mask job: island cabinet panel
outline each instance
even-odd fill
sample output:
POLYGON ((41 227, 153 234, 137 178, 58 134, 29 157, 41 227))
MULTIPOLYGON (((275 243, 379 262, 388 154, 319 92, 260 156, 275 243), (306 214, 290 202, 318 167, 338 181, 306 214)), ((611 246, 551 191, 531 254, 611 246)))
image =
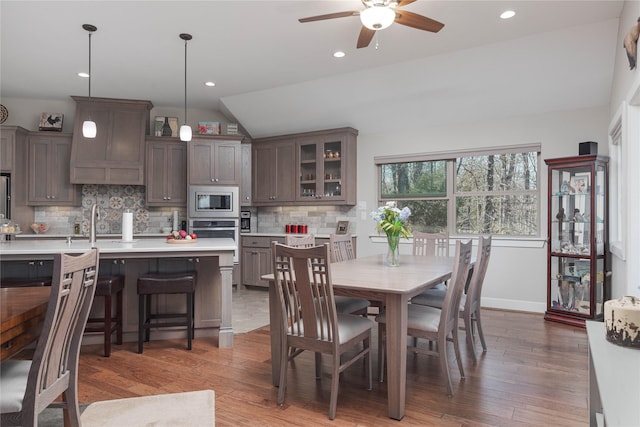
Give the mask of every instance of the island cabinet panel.
POLYGON ((81 187, 70 183, 69 171, 71 144, 71 134, 40 132, 31 132, 28 137, 28 197, 27 204, 34 206, 75 206, 80 205, 81 197, 81 187))
POLYGON ((289 203, 294 200, 295 170, 295 145, 293 141, 276 141, 252 143, 252 181, 253 205, 280 205, 289 203))
POLYGON ((187 194, 187 146, 185 142, 178 141, 168 142, 159 137, 150 137, 147 141, 146 188, 146 202, 148 206, 186 207, 187 194))
POLYGON ((73 97, 76 102, 76 109, 71 156, 71 182, 81 184, 144 185, 145 137, 149 128, 149 112, 153 106, 150 101, 101 98, 73 97), (84 138, 82 131, 82 123, 88 119, 93 120, 98 128, 96 138, 84 138))
POLYGON ((242 173, 241 146, 240 142, 242 137, 231 139, 231 136, 225 136, 213 139, 215 137, 195 136, 188 146, 188 164, 189 178, 188 180, 190 185, 240 185, 242 177, 242 173))

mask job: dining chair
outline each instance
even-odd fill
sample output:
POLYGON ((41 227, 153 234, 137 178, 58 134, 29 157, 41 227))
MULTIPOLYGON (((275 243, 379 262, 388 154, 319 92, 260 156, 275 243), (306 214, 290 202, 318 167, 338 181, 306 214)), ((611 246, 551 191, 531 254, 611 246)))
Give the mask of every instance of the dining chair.
MULTIPOLYGON (((331 258, 331 262, 341 262, 355 258, 355 251, 353 247, 352 238, 352 234, 337 235, 339 234, 330 234, 329 239, 331 258)), ((342 296, 335 296, 338 312, 367 316, 369 307, 373 304, 369 300, 362 298, 342 296)))
MULTIPOLYGON (((360 359, 365 359, 367 368, 368 382, 368 390, 372 389, 370 347, 373 323, 370 319, 360 316, 338 313, 335 302, 331 277, 329 244, 307 248, 296 248, 272 242, 275 284, 281 320, 280 328, 282 333, 278 403, 283 406, 287 382, 287 371, 290 349, 308 350, 320 354, 331 354, 332 365, 329 419, 334 419, 336 414, 339 381, 340 373, 360 359)), ((316 379, 321 378, 321 357, 316 357, 315 361, 316 379)))
POLYGON ((77 387, 78 361, 82 337, 93 299, 97 275, 99 254, 98 249, 93 249, 79 256, 55 254, 51 294, 44 322, 32 360, 7 360, 0 363, 0 381, 3 390, 0 395, 1 425, 37 426, 39 413, 49 406, 63 408, 65 425, 80 426, 80 416, 77 387), (62 401, 56 401, 60 395, 62 401))
MULTIPOLYGON (((477 364, 477 357, 475 347, 475 330, 476 328, 483 348, 483 352, 487 352, 487 348, 483 332, 481 318, 481 293, 483 284, 491 253, 492 239, 491 235, 479 237, 476 261, 466 293, 462 293, 459 309, 460 316, 464 321, 467 347, 471 351, 474 364, 477 364)), ((411 299, 411 303, 441 308, 445 297, 445 291, 438 289, 430 289, 411 299)))
MULTIPOLYGON (((449 236, 448 232, 430 233, 415 231, 412 233, 413 241, 412 254, 418 256, 443 256, 448 257, 450 252, 449 236)), ((446 290, 446 281, 437 285, 432 289, 439 289, 446 290)))
MULTIPOLYGON (((450 286, 447 287, 445 299, 441 309, 415 304, 408 304, 407 336, 418 338, 423 338, 437 343, 435 347, 424 348, 417 345, 407 345, 412 352, 439 356, 441 371, 446 376, 448 396, 453 396, 453 390, 448 362, 447 350, 447 340, 453 341, 456 358, 461 377, 464 378, 464 371, 461 360, 458 339, 458 309, 461 297, 469 270, 471 255, 472 242, 463 243, 457 240, 450 286)), ((375 318, 379 325, 378 355, 380 382, 384 379, 386 336, 386 313, 383 312, 375 318)))
POLYGON ((285 235, 285 244, 288 246, 300 248, 301 247, 310 247, 315 246, 315 237, 312 233, 300 236, 292 235, 285 235))

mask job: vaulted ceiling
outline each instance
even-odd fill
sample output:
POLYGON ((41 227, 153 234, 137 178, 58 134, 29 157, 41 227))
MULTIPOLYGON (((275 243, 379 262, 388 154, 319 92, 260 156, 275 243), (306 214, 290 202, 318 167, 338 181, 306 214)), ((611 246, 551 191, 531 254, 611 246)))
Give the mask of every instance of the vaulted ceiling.
POLYGON ((188 107, 220 111, 241 123, 253 138, 349 125, 367 133, 552 111, 606 105, 609 101, 616 49, 622 49, 622 41, 616 39, 622 1, 441 1, 419 0, 402 8, 444 22, 444 28, 436 34, 396 24, 377 33, 369 48, 355 49, 361 25, 357 16, 300 24, 298 18, 364 8, 359 0, 335 1, 278 1, 17 1, 0 1, 1 73, 1 97, 68 100, 70 95, 87 95, 87 80, 76 75, 88 67, 88 37, 81 24, 90 23, 99 28, 92 38, 92 96, 150 100, 157 106, 182 106, 184 101, 184 43, 178 36, 184 32, 194 35, 188 46, 188 107), (502 21, 498 14, 507 9, 516 10, 516 17, 502 21), (347 56, 338 60, 331 55, 341 49, 347 56), (203 85, 209 79, 217 83, 212 89, 203 85))

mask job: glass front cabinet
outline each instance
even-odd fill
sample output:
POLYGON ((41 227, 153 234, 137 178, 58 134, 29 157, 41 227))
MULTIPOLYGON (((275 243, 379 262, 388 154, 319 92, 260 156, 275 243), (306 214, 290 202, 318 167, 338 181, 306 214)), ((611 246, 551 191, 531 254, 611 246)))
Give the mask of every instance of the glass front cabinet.
POLYGON ((547 307, 545 319, 577 326, 585 327, 585 319, 603 319, 603 304, 610 296, 610 263, 608 253, 608 158, 591 154, 573 157, 544 160, 548 166, 548 240, 547 307))

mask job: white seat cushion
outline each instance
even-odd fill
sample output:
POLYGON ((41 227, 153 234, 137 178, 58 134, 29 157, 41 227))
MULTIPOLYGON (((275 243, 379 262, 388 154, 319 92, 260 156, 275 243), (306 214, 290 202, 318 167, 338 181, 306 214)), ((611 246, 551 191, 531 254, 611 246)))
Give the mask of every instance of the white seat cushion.
MULTIPOLYGON (((414 304, 409 304, 408 307, 408 324, 407 322, 408 329, 416 329, 431 332, 437 332, 440 320, 441 310, 437 308, 414 304)), ((386 323, 385 313, 384 312, 376 316, 376 321, 380 323, 386 323)))
POLYGON ((7 360, 0 363, 0 382, 1 386, 0 401, 0 413, 12 413, 21 411, 23 400, 27 385, 28 376, 31 366, 31 361, 17 360, 7 360))

